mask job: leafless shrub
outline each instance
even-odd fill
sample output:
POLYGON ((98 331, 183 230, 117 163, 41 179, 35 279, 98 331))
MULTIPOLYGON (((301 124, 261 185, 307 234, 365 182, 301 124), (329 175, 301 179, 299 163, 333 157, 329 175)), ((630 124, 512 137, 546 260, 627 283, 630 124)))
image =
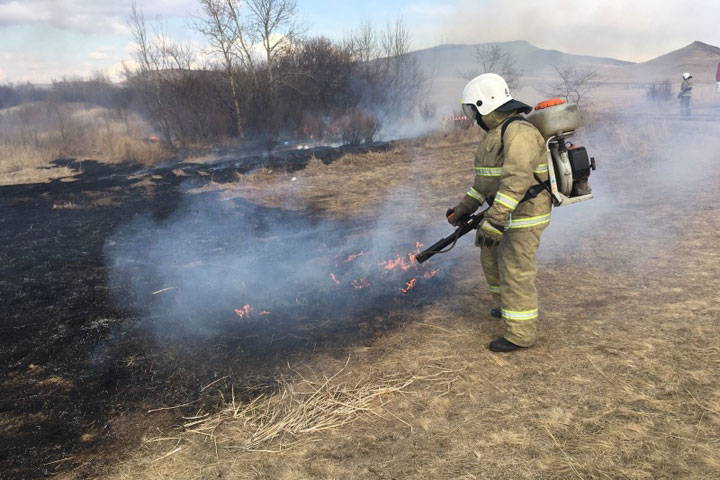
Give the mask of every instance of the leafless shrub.
POLYGON ((309 113, 304 115, 296 132, 296 136, 306 139, 318 140, 323 139, 331 135, 331 128, 325 118, 319 115, 309 113))
POLYGON ((660 103, 663 102, 668 102, 674 99, 673 90, 671 82, 667 80, 656 81, 646 87, 646 98, 651 101, 660 103))
POLYGON ((596 87, 599 75, 596 69, 582 69, 574 66, 566 67, 553 66, 558 78, 553 82, 549 83, 543 93, 549 96, 556 97, 562 97, 568 102, 579 104, 588 104, 591 96, 596 87))
POLYGON ((340 120, 340 136, 344 143, 354 145, 364 142, 368 143, 373 141, 379 131, 381 124, 376 114, 363 111, 359 109, 355 109, 350 112, 340 120))
POLYGON ((428 121, 426 120, 431 120, 435 118, 437 111, 437 105, 432 102, 424 102, 419 105, 418 109, 422 119, 428 121))

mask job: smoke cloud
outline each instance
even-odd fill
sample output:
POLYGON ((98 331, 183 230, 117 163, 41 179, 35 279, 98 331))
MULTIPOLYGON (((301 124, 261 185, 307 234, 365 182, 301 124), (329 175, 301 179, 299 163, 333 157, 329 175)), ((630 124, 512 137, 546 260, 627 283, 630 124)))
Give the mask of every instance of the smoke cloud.
POLYGON ((310 322, 326 319, 340 321, 403 297, 412 279, 419 289, 439 273, 419 266, 411 257, 416 252, 415 239, 436 233, 423 234, 418 228, 399 229, 388 222, 332 221, 307 211, 302 212, 265 208, 240 200, 221 200, 217 196, 188 194, 178 209, 167 218, 159 219, 141 216, 119 229, 106 245, 106 257, 112 274, 110 280, 117 304, 155 318, 157 327, 166 333, 173 330, 188 334, 216 334, 239 322, 292 318, 310 322))
POLYGON ((715 188, 720 171, 718 155, 720 151, 720 128, 716 122, 704 120, 700 117, 684 119, 670 109, 675 105, 667 105, 664 113, 657 113, 657 106, 647 103, 632 114, 606 114, 590 125, 584 125, 574 141, 587 147, 590 154, 597 158, 598 169, 591 177, 591 185, 596 198, 590 201, 554 210, 552 223, 544 235, 539 254, 540 262, 547 262, 573 258, 582 243, 596 243, 599 236, 612 242, 596 253, 600 257, 615 255, 628 265, 639 264, 665 251, 677 249, 679 243, 687 240, 688 230, 677 229, 677 224, 690 219, 700 209, 707 190, 715 188), (667 218, 658 212, 666 212, 669 205, 674 214, 667 218))

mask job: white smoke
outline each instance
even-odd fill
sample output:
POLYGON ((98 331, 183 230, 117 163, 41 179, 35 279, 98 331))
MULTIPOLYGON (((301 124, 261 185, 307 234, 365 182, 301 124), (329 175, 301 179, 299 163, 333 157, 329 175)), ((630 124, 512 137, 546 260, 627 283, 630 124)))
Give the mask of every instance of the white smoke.
POLYGON ((417 285, 436 280, 423 278, 425 270, 412 261, 411 255, 416 252, 415 241, 420 237, 433 238, 437 232, 424 233, 422 225, 409 225, 402 229, 386 218, 371 224, 360 221, 333 221, 312 213, 266 208, 238 199, 226 201, 215 195, 186 195, 179 208, 165 220, 140 216, 118 230, 106 244, 106 257, 111 275, 110 281, 118 305, 158 318, 158 328, 178 329, 187 333, 217 333, 239 320, 235 310, 248 305, 254 313, 246 316, 259 321, 261 312, 290 317, 325 317, 338 320, 403 295, 401 290, 411 278, 417 278, 417 285), (383 263, 399 259, 408 270, 386 270, 383 263))

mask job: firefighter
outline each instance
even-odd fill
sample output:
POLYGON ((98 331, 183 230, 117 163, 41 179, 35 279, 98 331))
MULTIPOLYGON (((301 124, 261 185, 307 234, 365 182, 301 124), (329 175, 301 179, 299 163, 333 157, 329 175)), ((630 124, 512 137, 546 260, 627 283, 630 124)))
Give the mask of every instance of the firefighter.
POLYGON ((692 84, 691 79, 693 78, 691 74, 686 72, 687 73, 683 73, 682 78, 683 79, 678 96, 680 100, 681 108, 681 115, 687 116, 691 115, 690 102, 692 94, 692 84))
POLYGON ((448 222, 456 226, 461 218, 474 213, 486 200, 491 206, 476 232, 476 246, 481 248, 481 263, 489 289, 498 308, 491 309, 491 316, 503 318, 506 327, 504 336, 492 341, 488 347, 495 352, 509 352, 534 345, 536 338, 536 324, 538 316, 538 303, 535 279, 537 270, 536 255, 542 232, 550 222, 551 197, 542 184, 549 179, 544 139, 538 130, 520 115, 530 113, 531 107, 512 98, 505 80, 497 74, 488 73, 479 76, 468 83, 463 92, 462 102, 465 113, 487 132, 475 155, 475 177, 473 185, 458 205, 447 211, 448 222))

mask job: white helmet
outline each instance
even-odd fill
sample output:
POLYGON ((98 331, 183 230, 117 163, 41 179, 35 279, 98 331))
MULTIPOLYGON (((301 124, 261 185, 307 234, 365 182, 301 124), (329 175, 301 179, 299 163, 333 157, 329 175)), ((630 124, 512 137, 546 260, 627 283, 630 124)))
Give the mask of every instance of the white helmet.
POLYGON ((509 91, 509 87, 502 77, 493 73, 486 73, 472 79, 463 90, 461 102, 465 113, 470 119, 474 118, 476 110, 481 115, 487 115, 498 109, 502 111, 520 110, 527 114, 533 109, 526 104, 514 100, 509 91))
POLYGON ((692 76, 690 73, 686 72, 682 74, 682 78, 685 80, 686 80, 693 77, 692 76))

